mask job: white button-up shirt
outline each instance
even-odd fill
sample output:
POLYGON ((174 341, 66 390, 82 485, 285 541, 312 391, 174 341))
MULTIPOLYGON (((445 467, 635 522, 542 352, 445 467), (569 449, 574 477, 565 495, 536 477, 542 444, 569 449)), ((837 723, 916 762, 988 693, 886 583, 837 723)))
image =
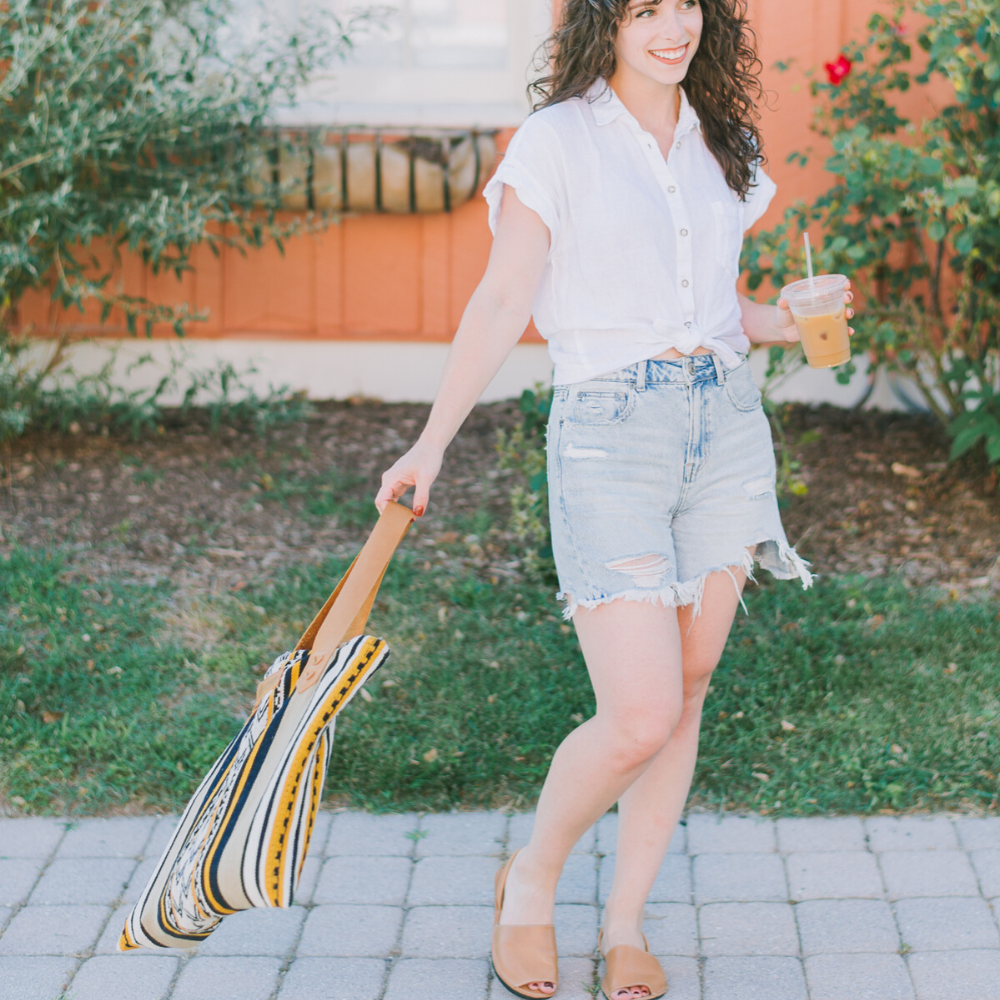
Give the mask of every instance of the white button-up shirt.
POLYGON ((672 147, 667 158, 604 80, 598 80, 584 98, 570 99, 535 112, 520 126, 485 192, 491 229, 495 232, 505 183, 515 189, 520 200, 539 215, 550 231, 551 245, 533 311, 534 323, 547 342, 555 366, 554 384, 583 381, 657 355, 671 347, 686 355, 700 346, 713 350, 731 368, 748 349, 736 291, 743 234, 765 212, 777 188, 760 167, 744 202, 728 187, 722 169, 704 141, 700 120, 681 89, 681 107, 672 147))

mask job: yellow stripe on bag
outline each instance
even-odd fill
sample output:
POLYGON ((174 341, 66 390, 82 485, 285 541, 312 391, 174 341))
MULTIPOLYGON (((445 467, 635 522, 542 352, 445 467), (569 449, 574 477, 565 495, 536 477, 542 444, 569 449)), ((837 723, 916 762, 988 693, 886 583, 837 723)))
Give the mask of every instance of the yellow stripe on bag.
POLYGON ((126 922, 119 940, 119 949, 122 951, 135 950, 141 947, 134 939, 130 933, 126 922))
POLYGON ((354 691, 363 684, 376 653, 385 643, 369 636, 356 653, 344 682, 331 691, 313 714, 315 722, 295 753, 292 766, 288 767, 286 781, 280 795, 277 815, 283 818, 274 822, 265 860, 265 870, 268 876, 268 897, 272 906, 281 906, 281 892, 288 853, 285 849, 290 818, 294 808, 299 784, 309 756, 332 716, 341 703, 350 698, 354 691))
POLYGON ((313 769, 313 779, 311 783, 311 795, 306 822, 306 828, 303 838, 302 850, 297 873, 297 880, 301 877, 314 828, 315 820, 321 800, 322 788, 325 779, 327 734, 325 730, 320 737, 313 769))

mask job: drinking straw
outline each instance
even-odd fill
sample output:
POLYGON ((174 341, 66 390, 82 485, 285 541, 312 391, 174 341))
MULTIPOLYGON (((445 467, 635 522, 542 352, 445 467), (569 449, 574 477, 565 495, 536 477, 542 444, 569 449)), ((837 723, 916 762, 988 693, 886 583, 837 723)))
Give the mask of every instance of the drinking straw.
POLYGON ((810 241, 808 230, 804 234, 804 238, 808 278, 811 294, 815 295, 814 275, 810 241))

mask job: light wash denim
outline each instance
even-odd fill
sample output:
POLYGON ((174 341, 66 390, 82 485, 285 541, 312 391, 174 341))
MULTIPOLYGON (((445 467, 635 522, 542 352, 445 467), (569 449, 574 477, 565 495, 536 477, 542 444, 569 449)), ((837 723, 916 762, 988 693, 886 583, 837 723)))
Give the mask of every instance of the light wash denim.
POLYGON ((706 577, 713 572, 743 570, 752 578, 753 559, 779 579, 798 579, 808 588, 813 579, 805 563, 788 544, 780 519, 775 490, 776 465, 769 425, 747 360, 727 370, 716 354, 704 354, 671 361, 644 361, 589 381, 555 386, 547 433, 549 504, 553 550, 567 620, 579 606, 590 608, 618 599, 655 602, 667 606, 693 605, 698 615, 706 577))

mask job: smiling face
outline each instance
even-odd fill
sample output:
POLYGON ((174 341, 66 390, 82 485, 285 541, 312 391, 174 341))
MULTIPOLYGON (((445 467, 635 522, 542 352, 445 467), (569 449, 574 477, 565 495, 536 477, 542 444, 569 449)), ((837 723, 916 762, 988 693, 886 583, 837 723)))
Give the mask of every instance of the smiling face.
POLYGON ((700 41, 703 25, 703 13, 700 0, 634 0, 630 3, 628 15, 619 25, 615 42, 616 76, 636 74, 661 84, 675 85, 683 81, 700 41))

